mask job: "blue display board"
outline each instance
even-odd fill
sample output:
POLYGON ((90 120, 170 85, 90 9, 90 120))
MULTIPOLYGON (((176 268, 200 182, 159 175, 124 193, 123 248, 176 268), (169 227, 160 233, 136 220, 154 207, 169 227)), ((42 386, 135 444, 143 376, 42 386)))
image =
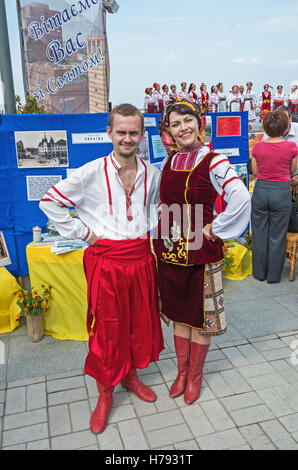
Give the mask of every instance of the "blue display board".
MULTIPOLYGON (((98 114, 52 115, 0 115, 0 232, 3 233, 11 261, 7 268, 14 276, 22 276, 28 274, 28 269, 26 257, 26 245, 32 241, 32 228, 39 225, 44 231, 47 223, 47 217, 39 210, 39 201, 34 199, 31 194, 30 188, 38 189, 39 177, 44 182, 46 177, 53 178, 58 177, 67 178, 67 169, 75 169, 92 160, 108 155, 112 150, 112 144, 107 140, 105 135, 108 122, 107 118, 108 114, 98 114), (58 135, 60 131, 61 139, 53 143, 60 152, 59 157, 51 159, 54 166, 48 166, 43 155, 43 145, 50 145, 51 135, 58 135), (27 135, 31 138, 32 144, 22 145, 27 135), (65 145, 67 157, 60 158, 63 152, 63 145, 65 145)), ((226 150, 226 154, 232 163, 245 163, 249 159, 248 136, 248 112, 240 113, 213 113, 207 116, 212 123, 212 142, 214 149, 226 150), (218 117, 240 117, 240 135, 234 136, 218 136, 218 117)), ((165 156, 165 151, 158 137, 158 130, 159 114, 145 114, 146 140, 148 144, 147 152, 150 156, 151 163, 159 165, 165 156)))

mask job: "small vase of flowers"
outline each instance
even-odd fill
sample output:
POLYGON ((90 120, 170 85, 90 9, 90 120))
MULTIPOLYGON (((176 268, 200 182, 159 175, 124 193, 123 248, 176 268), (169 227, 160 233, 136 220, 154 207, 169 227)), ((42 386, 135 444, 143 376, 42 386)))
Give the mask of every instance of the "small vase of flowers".
POLYGON ((41 295, 38 295, 38 292, 32 288, 30 292, 22 288, 16 295, 17 300, 16 302, 20 309, 17 319, 21 317, 26 317, 27 327, 28 331, 28 335, 31 341, 36 342, 40 341, 44 335, 43 331, 42 318, 43 315, 48 315, 50 306, 50 302, 52 297, 51 292, 52 286, 46 287, 42 284, 43 291, 41 295))

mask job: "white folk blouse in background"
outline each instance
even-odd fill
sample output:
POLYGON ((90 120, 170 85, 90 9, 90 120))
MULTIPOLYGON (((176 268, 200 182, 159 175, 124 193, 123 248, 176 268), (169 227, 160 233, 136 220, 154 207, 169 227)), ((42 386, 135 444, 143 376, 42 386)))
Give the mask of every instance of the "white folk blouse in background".
POLYGON ((243 107, 243 111, 248 111, 248 117, 249 121, 255 121, 256 119, 256 114, 255 107, 257 103, 257 98, 255 92, 252 90, 247 90, 243 95, 243 101, 244 105, 243 107))
POLYGON ((87 242, 93 232, 99 237, 113 240, 132 239, 141 237, 157 225, 157 205, 159 201, 159 189, 160 171, 155 167, 137 157, 137 173, 134 186, 129 195, 125 191, 118 173, 121 167, 111 153, 108 157, 100 158, 90 162, 72 172, 70 176, 52 187, 40 201, 40 208, 54 224, 60 234, 69 239, 81 239, 87 242), (69 212, 68 207, 75 207, 80 218, 72 218, 69 212))

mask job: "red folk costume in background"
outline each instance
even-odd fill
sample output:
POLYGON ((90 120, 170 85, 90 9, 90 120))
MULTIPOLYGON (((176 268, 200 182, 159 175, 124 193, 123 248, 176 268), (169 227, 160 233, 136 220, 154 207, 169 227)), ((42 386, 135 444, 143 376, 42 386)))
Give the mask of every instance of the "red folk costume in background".
POLYGON ((266 114, 271 111, 271 93, 269 90, 268 92, 264 91, 262 93, 262 102, 261 107, 260 120, 263 120, 266 114))

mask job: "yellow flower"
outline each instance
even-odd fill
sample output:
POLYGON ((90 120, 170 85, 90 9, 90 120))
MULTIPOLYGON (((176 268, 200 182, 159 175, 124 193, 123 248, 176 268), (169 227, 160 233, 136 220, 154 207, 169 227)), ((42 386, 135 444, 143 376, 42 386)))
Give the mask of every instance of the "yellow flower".
POLYGON ((50 293, 49 295, 48 293, 45 297, 47 297, 45 298, 49 300, 51 297, 50 293))
POLYGON ((48 306, 46 302, 44 300, 41 305, 44 310, 46 310, 48 306))

